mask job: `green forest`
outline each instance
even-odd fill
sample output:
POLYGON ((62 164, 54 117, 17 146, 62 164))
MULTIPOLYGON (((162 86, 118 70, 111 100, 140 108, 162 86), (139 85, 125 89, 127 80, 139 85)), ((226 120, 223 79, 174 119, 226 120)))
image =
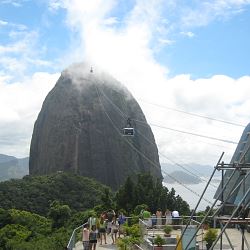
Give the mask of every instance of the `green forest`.
POLYGON ((94 212, 98 214, 109 209, 113 209, 118 212, 122 208, 127 216, 138 216, 141 208, 146 205, 153 214, 160 207, 163 211, 167 208, 171 210, 176 209, 183 215, 189 215, 190 211, 189 206, 180 196, 176 195, 174 189, 168 190, 168 188, 163 186, 160 180, 156 180, 148 173, 142 174, 138 174, 136 179, 128 177, 124 184, 115 192, 108 187, 101 184, 92 179, 76 175, 64 173, 58 173, 46 176, 25 176, 23 179, 0 182, 0 249, 26 250, 33 249, 53 249, 58 250, 66 247, 73 229, 86 222, 90 214, 94 212))

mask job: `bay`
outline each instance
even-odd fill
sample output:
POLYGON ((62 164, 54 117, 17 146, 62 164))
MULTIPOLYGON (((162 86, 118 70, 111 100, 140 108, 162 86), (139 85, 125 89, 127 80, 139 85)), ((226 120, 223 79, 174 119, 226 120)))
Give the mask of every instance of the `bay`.
MULTIPOLYGON (((167 187, 169 189, 174 188, 176 192, 176 195, 180 195, 184 201, 185 200, 189 205, 190 209, 194 209, 199 201, 200 197, 204 190, 206 185, 209 178, 203 177, 202 176, 203 182, 196 184, 184 184, 182 185, 178 183, 164 183, 163 181, 163 185, 167 187)), ((201 211, 205 210, 207 206, 211 207, 214 201, 213 197, 219 185, 219 178, 215 178, 210 184, 207 189, 203 197, 205 198, 201 200, 201 201, 197 209, 197 211, 201 211)))

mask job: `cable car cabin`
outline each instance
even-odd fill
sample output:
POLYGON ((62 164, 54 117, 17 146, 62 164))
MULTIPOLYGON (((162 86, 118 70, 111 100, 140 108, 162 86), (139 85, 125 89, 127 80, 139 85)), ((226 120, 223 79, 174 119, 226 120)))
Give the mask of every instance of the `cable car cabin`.
POLYGON ((127 128, 123 128, 123 136, 134 136, 134 128, 130 127, 125 127, 127 128))

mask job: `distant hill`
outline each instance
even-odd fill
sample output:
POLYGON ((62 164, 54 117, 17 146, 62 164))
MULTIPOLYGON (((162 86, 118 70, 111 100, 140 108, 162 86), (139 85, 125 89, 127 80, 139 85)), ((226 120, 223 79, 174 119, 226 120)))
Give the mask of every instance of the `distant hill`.
MULTIPOLYGON (((161 165, 162 173, 164 177, 164 182, 169 183, 176 183, 175 179, 182 183, 187 184, 197 184, 202 182, 202 180, 198 177, 210 177, 213 171, 213 167, 209 165, 202 165, 194 163, 190 164, 187 164, 183 165, 184 168, 175 164, 171 164, 163 163, 161 165)), ((216 171, 214 176, 216 177, 220 176, 220 172, 216 171)))
POLYGON ((11 179, 19 179, 23 177, 24 176, 29 174, 29 170, 28 165, 29 159, 28 157, 19 159, 13 156, 6 155, 2 154, 0 154, 0 181, 3 181, 11 179))
POLYGON ((7 209, 15 208, 21 210, 23 210, 39 214, 45 216, 48 212, 49 206, 52 201, 57 200, 63 204, 67 204, 75 211, 84 211, 102 203, 101 200, 104 196, 104 193, 107 187, 89 178, 62 172, 60 172, 51 175, 37 176, 26 176, 22 179, 14 180, 14 179, 6 181, 0 183, 0 208, 7 209))
MULTIPOLYGON (((200 183, 202 181, 196 176, 205 177, 210 177, 213 170, 213 167, 209 165, 202 165, 194 163, 182 165, 190 172, 186 171, 179 166, 174 164, 161 163, 162 174, 166 183, 174 183, 175 178, 183 183, 188 184, 200 183), (172 178, 166 175, 166 173, 174 177, 172 178)), ((13 156, 5 155, 0 153, 0 182, 11 179, 20 179, 24 176, 29 174, 29 157, 21 158, 20 159, 13 156)), ((216 171, 215 176, 220 176, 220 172, 216 171)))
POLYGON ((197 184, 203 182, 199 178, 186 173, 182 171, 175 171, 171 173, 171 177, 167 175, 165 176, 164 177, 164 182, 169 183, 175 183, 175 180, 177 180, 182 183, 185 184, 197 184))

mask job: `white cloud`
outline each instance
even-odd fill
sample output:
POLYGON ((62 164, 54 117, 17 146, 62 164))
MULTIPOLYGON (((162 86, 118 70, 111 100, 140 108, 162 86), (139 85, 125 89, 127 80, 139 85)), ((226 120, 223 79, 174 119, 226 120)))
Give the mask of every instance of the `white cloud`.
POLYGON ((23 78, 32 67, 41 66, 50 66, 53 64, 47 61, 40 58, 42 54, 44 48, 40 45, 38 46, 39 35, 38 32, 32 31, 25 31, 12 31, 10 34, 10 41, 5 44, 0 44, 0 64, 1 68, 5 73, 3 74, 11 75, 13 79, 23 78))
MULTIPOLYGON (((240 124, 247 125, 250 117, 247 107, 249 107, 249 101, 248 94, 250 90, 250 76, 244 77, 235 80, 226 76, 215 76, 209 79, 203 79, 191 80, 189 76, 183 75, 168 80, 164 88, 158 89, 158 91, 164 93, 165 97, 159 93, 159 99, 149 99, 151 102, 163 104, 167 106, 172 107, 189 112, 193 112, 201 115, 234 122, 240 124), (174 101, 170 104, 166 105, 166 100, 170 97, 174 101)), ((229 160, 236 146, 233 144, 226 144, 222 142, 218 142, 213 140, 208 140, 193 136, 166 130, 161 130, 153 128, 158 142, 162 147, 166 155, 174 157, 177 162, 180 158, 184 162, 195 162, 214 164, 223 150, 227 151, 226 159, 229 160), (220 148, 210 144, 222 145, 220 148)), ((152 108, 147 111, 150 105, 147 105, 146 113, 148 118, 150 117, 151 122, 156 121, 162 126, 199 134, 238 142, 240 136, 244 128, 192 116, 157 107, 158 108, 152 108)))
POLYGON ((1 20, 0 21, 0 26, 5 26, 9 23, 8 22, 1 20))
POLYGON ((63 7, 63 1, 59 0, 51 0, 48 2, 49 10, 53 12, 53 11, 57 11, 58 9, 63 7))
POLYGON ((201 1, 197 2, 195 6, 186 6, 185 8, 181 9, 182 15, 180 24, 185 26, 183 27, 191 27, 204 26, 218 19, 227 19, 243 11, 244 11, 244 7, 249 4, 250 4, 250 0, 213 0, 211 1, 201 1))
POLYGON ((28 0, 1 0, 0 3, 1 4, 10 4, 15 7, 21 7, 23 3, 27 1, 28 0))
POLYGON ((174 41, 172 40, 159 38, 158 41, 162 44, 166 45, 170 45, 174 43, 174 41))
POLYGON ((4 154, 8 154, 20 157, 29 156, 29 146, 34 123, 41 108, 42 103, 47 94, 54 85, 60 74, 51 74, 40 72, 42 73, 36 73, 29 79, 27 79, 23 82, 13 82, 11 85, 6 82, 4 77, 0 77, 0 152, 4 154))
POLYGON ((185 31, 179 33, 182 34, 180 35, 186 36, 190 38, 194 37, 195 35, 193 32, 189 31, 183 32, 185 31))
POLYGON ((111 25, 119 23, 118 22, 117 17, 111 17, 104 20, 104 25, 111 25))

